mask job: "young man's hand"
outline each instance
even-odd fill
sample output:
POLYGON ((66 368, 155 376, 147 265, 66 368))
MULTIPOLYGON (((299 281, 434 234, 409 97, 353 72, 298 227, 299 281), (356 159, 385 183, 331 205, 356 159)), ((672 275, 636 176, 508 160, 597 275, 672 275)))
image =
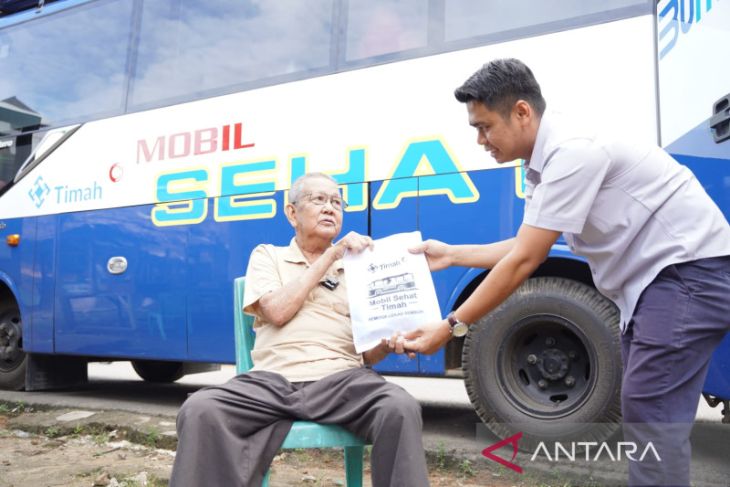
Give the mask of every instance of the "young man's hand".
POLYGON ((451 337, 451 327, 447 320, 443 320, 436 322, 427 324, 403 334, 406 339, 404 345, 405 350, 418 353, 431 354, 435 353, 449 341, 451 337))
POLYGON ((452 265, 451 247, 447 244, 433 239, 429 239, 416 246, 409 248, 409 252, 416 254, 420 253, 424 253, 427 259, 430 271, 436 271, 444 269, 452 265))
POLYGON ((402 354, 407 353, 409 358, 414 358, 416 353, 406 351, 404 346, 405 338, 401 333, 397 332, 392 335, 391 339, 383 338, 379 344, 370 350, 363 352, 363 360, 368 365, 373 365, 381 361, 390 353, 402 354))

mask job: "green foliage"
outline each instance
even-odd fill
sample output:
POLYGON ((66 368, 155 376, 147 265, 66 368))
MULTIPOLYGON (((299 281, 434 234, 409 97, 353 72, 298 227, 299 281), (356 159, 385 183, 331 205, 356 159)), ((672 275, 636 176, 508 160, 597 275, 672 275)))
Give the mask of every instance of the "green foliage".
POLYGON ((437 445, 436 458, 436 464, 438 469, 443 470, 447 468, 448 462, 444 441, 439 441, 437 445))
POLYGON ((475 477, 476 473, 471 461, 465 458, 458 466, 459 475, 462 477, 475 477))
POLYGON ((107 443, 110 439, 110 438, 109 434, 105 431, 92 435, 92 439, 96 445, 103 445, 107 443))
POLYGON ((151 429, 146 435, 144 439, 144 444, 151 448, 155 448, 160 438, 160 433, 155 428, 151 428, 151 429))

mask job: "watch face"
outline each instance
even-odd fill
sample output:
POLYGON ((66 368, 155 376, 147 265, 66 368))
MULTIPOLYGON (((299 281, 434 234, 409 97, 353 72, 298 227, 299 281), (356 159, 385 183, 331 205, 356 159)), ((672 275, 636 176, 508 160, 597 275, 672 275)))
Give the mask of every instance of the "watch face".
POLYGON ((468 331, 468 325, 462 322, 457 322, 453 327, 452 332, 452 336, 457 337, 462 337, 466 335, 468 331))

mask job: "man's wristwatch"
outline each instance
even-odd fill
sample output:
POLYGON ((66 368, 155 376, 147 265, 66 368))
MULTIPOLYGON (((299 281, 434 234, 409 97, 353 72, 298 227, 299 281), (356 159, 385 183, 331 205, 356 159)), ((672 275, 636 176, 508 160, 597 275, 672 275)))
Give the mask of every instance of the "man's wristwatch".
POLYGON ((447 315, 446 319, 450 325, 450 329, 452 337, 462 337, 466 335, 468 331, 468 325, 461 321, 456 318, 453 311, 447 315))

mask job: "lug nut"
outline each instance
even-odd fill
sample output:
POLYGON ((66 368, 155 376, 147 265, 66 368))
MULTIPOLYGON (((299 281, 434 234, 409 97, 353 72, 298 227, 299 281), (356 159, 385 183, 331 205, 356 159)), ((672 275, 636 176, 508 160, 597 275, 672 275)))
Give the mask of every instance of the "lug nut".
POLYGON ((530 354, 529 356, 528 354, 527 360, 528 364, 533 365, 537 363, 537 358, 534 354, 530 354))
POLYGON ((548 337, 545 342, 547 346, 551 346, 555 345, 556 342, 554 338, 552 337, 548 337))
POLYGON ((575 359, 577 356, 576 352, 574 351, 569 351, 568 355, 570 359, 575 359))
POLYGON ((575 379, 573 376, 570 376, 566 377, 564 382, 567 387, 573 387, 575 384, 575 379))
POLYGON ((538 385, 540 389, 546 389, 547 387, 547 383, 546 381, 541 379, 541 380, 538 381, 538 385))

